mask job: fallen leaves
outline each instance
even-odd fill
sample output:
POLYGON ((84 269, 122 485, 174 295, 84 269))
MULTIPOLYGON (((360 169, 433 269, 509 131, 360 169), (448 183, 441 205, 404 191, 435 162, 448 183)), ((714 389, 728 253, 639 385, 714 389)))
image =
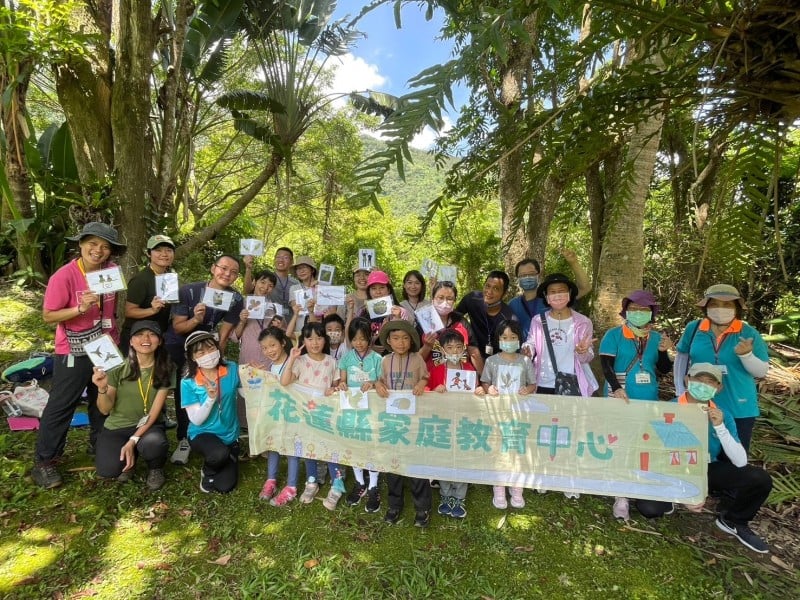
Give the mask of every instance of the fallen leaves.
POLYGON ((312 569, 320 565, 319 560, 315 559, 307 559, 303 564, 303 566, 307 569, 312 569))
POLYGON ((231 554, 226 554, 221 556, 215 560, 211 561, 206 561, 210 564, 214 564, 222 566, 227 566, 231 559, 231 554))

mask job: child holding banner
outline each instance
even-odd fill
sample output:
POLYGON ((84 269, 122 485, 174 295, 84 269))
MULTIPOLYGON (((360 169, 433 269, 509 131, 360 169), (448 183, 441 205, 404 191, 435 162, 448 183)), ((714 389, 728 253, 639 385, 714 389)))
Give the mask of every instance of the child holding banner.
MULTIPOLYGON (((403 390, 411 390, 414 396, 419 396, 424 392, 429 376, 425 362, 419 354, 420 340, 414 325, 405 320, 400 319, 386 322, 380 330, 380 344, 384 347, 388 344, 393 351, 382 358, 381 375, 375 386, 379 397, 390 398, 390 391, 403 390)), ((385 522, 393 524, 398 521, 403 508, 404 480, 409 482, 416 512, 414 526, 425 528, 429 525, 432 496, 429 480, 388 473, 387 480, 389 508, 384 517, 385 522)))
MULTIPOLYGON (((494 334, 495 342, 501 351, 487 358, 481 377, 482 386, 476 388, 476 395, 488 394, 495 396, 507 394, 532 394, 536 390, 534 369, 531 359, 527 356, 520 354, 520 347, 522 334, 521 325, 516 321, 503 321, 496 327, 494 334)), ((507 508, 506 490, 507 486, 493 486, 493 507, 502 510, 507 508)), ((522 487, 510 487, 511 507, 516 508, 524 508, 525 504, 522 487)))

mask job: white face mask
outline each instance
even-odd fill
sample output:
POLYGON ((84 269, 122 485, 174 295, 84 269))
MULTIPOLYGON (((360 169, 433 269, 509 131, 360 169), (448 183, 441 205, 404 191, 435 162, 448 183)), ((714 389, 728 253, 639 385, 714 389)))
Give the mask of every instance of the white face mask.
POLYGON ((454 303, 446 300, 444 301, 438 301, 433 303, 434 308, 440 316, 446 316, 452 312, 454 303))
POLYGON ((561 292, 547 295, 547 302, 552 309, 556 310, 560 310, 566 307, 569 302, 570 294, 561 292))
POLYGON ((726 325, 734 320, 736 313, 734 308, 713 307, 707 309, 707 316, 714 324, 721 325, 726 325))
POLYGON ((218 349, 214 351, 206 354, 196 359, 196 361, 199 367, 205 369, 210 369, 214 368, 219 364, 220 358, 220 353, 218 349))

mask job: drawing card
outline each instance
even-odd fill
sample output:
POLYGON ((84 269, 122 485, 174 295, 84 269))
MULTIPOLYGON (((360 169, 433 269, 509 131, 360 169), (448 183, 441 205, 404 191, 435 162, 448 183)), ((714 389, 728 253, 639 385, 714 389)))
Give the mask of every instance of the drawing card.
POLYGON ((124 358, 109 334, 104 334, 99 337, 91 341, 84 344, 84 349, 94 366, 109 371, 123 364, 124 358))
POLYGON ((391 296, 385 296, 365 301, 370 317, 371 318, 376 318, 385 317, 390 315, 393 304, 391 296))
POLYGON ((389 414, 404 414, 411 415, 415 414, 416 398, 411 390, 389 390, 389 396, 386 400, 386 412, 389 414))
POLYGON ((344 306, 346 293, 344 286, 322 286, 317 288, 317 301, 320 306, 344 306))
POLYGON ((348 388, 348 391, 339 391, 340 401, 340 410, 369 409, 368 392, 363 392, 357 388, 348 388))
POLYGON ((311 288, 303 288, 294 292, 294 300, 296 304, 300 306, 301 309, 299 315, 308 315, 308 302, 313 299, 314 295, 314 290, 311 288))
POLYGON ((239 254, 243 256, 262 256, 264 252, 263 243, 261 240, 253 239, 240 239, 240 249, 239 254))
POLYGON ((322 285, 332 285, 335 271, 335 266, 324 263, 320 265, 318 277, 318 283, 322 285))
POLYGON ((436 277, 438 270, 438 264, 432 258, 427 258, 423 260, 420 271, 425 278, 436 277))
POLYGON ((278 303, 274 303, 272 304, 272 308, 273 310, 275 315, 280 316, 282 317, 284 313, 283 306, 283 305, 278 303))
POLYGON ((444 329, 444 324, 440 316, 433 305, 427 305, 415 311, 417 322, 420 326, 425 334, 436 332, 444 329))
POLYGON ((517 365, 498 365, 497 378, 494 385, 498 390, 500 394, 518 394, 520 387, 520 380, 522 372, 522 368, 517 365))
POLYGON ((437 281, 441 282, 444 281, 448 281, 456 284, 457 267, 452 265, 439 265, 438 270, 437 281))
POLYGON ((119 266, 116 266, 86 273, 86 279, 90 290, 98 294, 112 293, 126 289, 126 284, 119 266))
POLYGON ((226 311, 230 308, 233 298, 233 292, 224 290, 220 290, 209 287, 206 287, 203 295, 202 302, 206 307, 217 310, 226 311))
POLYGON ((260 320, 266 318, 267 306, 271 304, 267 300, 265 296, 252 296, 248 295, 245 299, 245 307, 249 314, 248 319, 256 319, 260 320))
POLYGON ((179 302, 179 282, 177 273, 165 273, 160 275, 155 275, 156 291, 156 296, 168 303, 175 303, 179 302))
POLYGON ((358 264, 361 269, 371 270, 376 267, 376 258, 374 249, 359 249, 358 254, 358 264))
POLYGON ((446 387, 447 391, 462 392, 474 392, 476 384, 476 372, 455 368, 447 368, 446 387))

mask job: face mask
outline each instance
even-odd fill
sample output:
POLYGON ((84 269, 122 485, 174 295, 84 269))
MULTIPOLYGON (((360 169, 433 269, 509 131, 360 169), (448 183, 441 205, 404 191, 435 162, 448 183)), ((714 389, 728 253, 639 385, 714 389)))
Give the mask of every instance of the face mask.
POLYGON ((445 316, 451 313, 453 309, 453 302, 448 301, 439 301, 433 303, 434 308, 440 316, 445 316))
POLYGON ((720 325, 724 325, 728 324, 734 320, 736 312, 734 308, 720 308, 716 307, 707 309, 707 317, 715 324, 720 325))
POLYGON ((688 391, 693 398, 700 402, 709 402, 715 395, 717 391, 716 387, 710 385, 699 381, 689 381, 687 387, 688 391))
POLYGON ((452 363, 457 363, 461 362, 462 354, 445 354, 444 356, 446 361, 452 363))
POLYGON ((551 308, 556 310, 560 310, 566 307, 569 302, 570 297, 570 293, 555 293, 547 296, 547 302, 551 308))
POLYGON ((341 341, 342 333, 338 331, 334 331, 332 332, 328 332, 328 336, 331 344, 339 344, 341 341))
POLYGON ((627 310, 626 313, 626 320, 632 325, 640 328, 645 326, 651 321, 652 317, 652 310, 643 311, 639 311, 627 310))
POLYGON ((501 351, 510 353, 514 353, 518 351, 520 347, 520 342, 517 340, 513 341, 500 341, 499 346, 501 351))
POLYGON ((535 290, 538 286, 538 276, 524 276, 518 278, 518 283, 519 287, 525 291, 535 290))
POLYGON ((220 358, 220 353, 218 349, 214 351, 206 354, 196 359, 196 361, 199 367, 205 369, 210 369, 214 368, 219 364, 220 358))

